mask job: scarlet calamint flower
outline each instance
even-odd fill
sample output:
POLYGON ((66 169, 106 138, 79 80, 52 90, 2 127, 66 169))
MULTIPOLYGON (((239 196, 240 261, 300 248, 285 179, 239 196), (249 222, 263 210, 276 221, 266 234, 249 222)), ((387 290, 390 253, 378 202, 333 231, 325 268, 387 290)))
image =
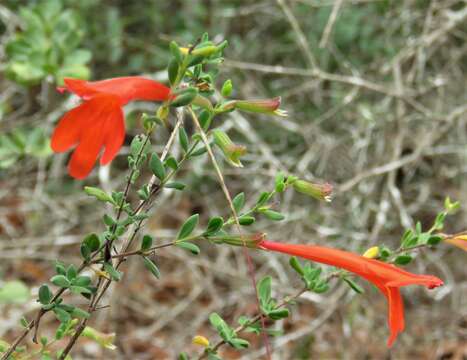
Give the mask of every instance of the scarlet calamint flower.
POLYGON ((331 248, 318 246, 280 243, 263 240, 257 244, 259 248, 283 253, 304 258, 310 260, 341 268, 356 274, 371 282, 384 294, 388 301, 388 323, 390 331, 390 336, 387 343, 388 347, 392 346, 398 334, 404 330, 404 314, 403 303, 399 288, 408 285, 423 285, 431 289, 443 285, 443 281, 435 276, 414 274, 401 269, 393 265, 376 260, 364 257, 353 253, 331 248))
POLYGON ((51 141, 51 146, 54 152, 64 152, 77 145, 69 163, 69 173, 73 178, 82 179, 89 174, 100 152, 104 148, 100 161, 102 165, 108 164, 117 154, 123 143, 125 134, 124 118, 122 107, 131 101, 139 100, 150 101, 164 101, 170 98, 170 89, 159 82, 141 77, 122 77, 92 82, 69 78, 64 79, 65 86, 58 89, 60 92, 69 91, 81 97, 83 102, 64 115, 55 129, 51 141))

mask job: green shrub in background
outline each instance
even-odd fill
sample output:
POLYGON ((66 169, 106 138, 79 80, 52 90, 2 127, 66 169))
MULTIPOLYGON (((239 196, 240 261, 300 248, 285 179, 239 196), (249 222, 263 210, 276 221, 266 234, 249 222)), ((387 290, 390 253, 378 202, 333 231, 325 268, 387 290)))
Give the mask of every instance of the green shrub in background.
POLYGON ((33 85, 39 83, 48 76, 52 76, 57 83, 62 83, 64 77, 88 78, 90 74, 88 64, 91 58, 91 52, 80 47, 84 34, 80 19, 75 11, 71 9, 64 9, 61 0, 55 1, 44 1, 34 6, 20 8, 21 30, 6 46, 6 51, 8 58, 6 69, 7 76, 14 81, 24 85, 33 85))
POLYGON ((18 127, 7 133, 0 135, 0 169, 7 168, 11 166, 24 156, 29 155, 38 158, 44 157, 50 154, 51 150, 49 144, 49 140, 43 129, 39 128, 28 128, 18 127))

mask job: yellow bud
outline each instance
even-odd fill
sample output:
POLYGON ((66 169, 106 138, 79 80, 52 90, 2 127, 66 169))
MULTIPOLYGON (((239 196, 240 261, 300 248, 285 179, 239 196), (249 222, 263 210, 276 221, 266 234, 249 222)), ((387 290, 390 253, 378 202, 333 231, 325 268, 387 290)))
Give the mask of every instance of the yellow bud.
POLYGON ((209 345, 209 341, 206 337, 199 335, 197 335, 193 337, 192 342, 193 344, 198 345, 205 347, 208 347, 209 345))
POLYGON ((377 246, 375 246, 368 249, 364 252, 363 257, 372 259, 378 257, 379 253, 379 247, 377 246))

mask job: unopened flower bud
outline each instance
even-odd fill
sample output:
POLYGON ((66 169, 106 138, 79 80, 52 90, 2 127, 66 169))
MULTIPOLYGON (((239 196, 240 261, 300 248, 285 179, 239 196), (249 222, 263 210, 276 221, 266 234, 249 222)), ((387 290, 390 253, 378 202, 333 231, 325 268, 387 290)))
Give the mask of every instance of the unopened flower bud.
POLYGON ((234 100, 235 108, 241 110, 250 112, 266 114, 271 115, 275 115, 285 117, 287 116, 287 111, 279 109, 281 102, 281 97, 276 97, 271 99, 255 100, 234 100))
POLYGON ((113 343, 115 339, 115 333, 106 334, 99 331, 91 327, 87 326, 86 326, 82 332, 82 336, 86 337, 93 340, 103 347, 111 350, 115 350, 117 348, 116 347, 113 343))
POLYGON ((366 258, 371 258, 369 259, 375 258, 379 256, 379 247, 377 246, 375 246, 368 249, 364 252, 362 256, 366 258))
POLYGON ((209 347, 210 344, 208 339, 206 337, 199 335, 197 335, 193 337, 192 342, 193 344, 198 345, 205 347, 209 347))
POLYGON ((198 45, 190 51, 190 49, 191 48, 185 47, 180 48, 180 52, 185 55, 189 53, 192 55, 197 56, 208 57, 224 49, 227 44, 224 42, 218 45, 215 45, 211 42, 207 42, 198 45))
POLYGON ((332 200, 331 193, 332 195, 332 185, 328 183, 320 184, 313 183, 302 180, 297 180, 292 184, 294 189, 298 192, 308 195, 315 198, 319 200, 324 200, 328 202, 332 200))
POLYGON ((227 244, 235 246, 245 246, 251 248, 257 248, 259 243, 265 238, 266 233, 253 233, 251 234, 247 234, 239 235, 231 234, 216 236, 209 237, 209 241, 210 240, 218 244, 227 244))
POLYGON ((240 161, 240 157, 246 154, 246 147, 242 145, 238 145, 232 142, 232 141, 224 131, 216 129, 217 130, 213 130, 213 135, 215 143, 222 151, 226 159, 232 166, 239 167, 244 167, 240 161))

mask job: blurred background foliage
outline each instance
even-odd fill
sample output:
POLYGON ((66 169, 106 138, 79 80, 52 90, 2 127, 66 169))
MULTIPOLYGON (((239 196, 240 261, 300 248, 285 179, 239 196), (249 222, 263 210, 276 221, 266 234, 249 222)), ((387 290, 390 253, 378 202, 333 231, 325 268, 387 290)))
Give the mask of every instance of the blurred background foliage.
MULTIPOLYGON (((83 234, 100 228, 100 211, 81 193, 82 185, 66 176, 66 155, 52 155, 47 141, 55 123, 77 100, 54 91, 65 76, 95 79, 142 74, 165 82, 170 39, 182 44, 192 43, 206 30, 216 42, 229 40, 221 81, 232 78, 235 98, 256 98, 282 96, 283 107, 289 111, 288 119, 273 119, 261 116, 226 115, 219 124, 237 141, 248 145, 245 169, 224 168, 232 193, 243 191, 254 201, 256 192, 271 188, 276 171, 283 170, 311 180, 320 178, 335 184, 335 199, 331 205, 318 204, 287 193, 276 207, 288 215, 285 221, 264 228, 259 221, 253 230, 266 230, 272 239, 321 243, 360 252, 376 243, 396 247, 404 228, 413 226, 417 220, 429 226, 447 195, 466 204, 467 140, 466 102, 467 6, 463 0, 273 0, 257 1, 195 0, 191 1, 121 0, 3 0, 0 4, 0 258, 1 286, 14 286, 26 310, 36 305, 15 279, 21 280, 35 291, 50 271, 52 258, 62 257, 72 260, 83 234)), ((96 321, 108 331, 117 331, 120 356, 141 356, 136 358, 167 358, 188 345, 193 334, 206 331, 209 311, 223 311, 227 319, 251 308, 254 302, 241 251, 206 248, 206 254, 195 260, 183 253, 162 253, 161 271, 171 274, 158 283, 130 274, 109 299, 113 309, 96 321), (187 296, 191 300, 174 311, 174 305, 187 296)), ((386 356, 383 302, 370 287, 364 297, 342 292, 337 286, 330 295, 305 297, 292 320, 285 322, 286 341, 277 340, 278 358, 379 358, 386 356), (318 327, 310 327, 314 319, 324 320, 318 327)), ((426 252, 410 271, 436 273, 448 283, 442 290, 429 294, 421 290, 407 291, 408 329, 392 352, 396 358, 466 355, 467 305, 464 255, 446 246, 436 253, 426 252)), ((184 179, 190 185, 183 195, 165 194, 147 229, 157 236, 167 236, 190 212, 199 211, 205 219, 212 214, 226 214, 226 207, 210 167, 202 160, 192 164, 184 179)), ((258 274, 271 273, 281 285, 282 296, 292 293, 295 284, 283 258, 254 254, 258 274)), ((108 168, 97 171, 85 183, 99 183, 106 189, 120 188, 125 180, 126 157, 121 156, 108 168)), ((12 336, 20 313, 1 301, 0 337, 12 336)), ((152 103, 127 106, 128 139, 142 130, 137 114, 155 109, 152 103)), ((462 210, 448 220, 447 233, 465 229, 466 211, 462 210)), ((114 355, 83 347, 82 358, 106 358, 114 355)), ((162 146, 166 134, 161 130, 153 141, 162 146)), ((252 350, 248 358, 256 358, 262 351, 252 350)))

